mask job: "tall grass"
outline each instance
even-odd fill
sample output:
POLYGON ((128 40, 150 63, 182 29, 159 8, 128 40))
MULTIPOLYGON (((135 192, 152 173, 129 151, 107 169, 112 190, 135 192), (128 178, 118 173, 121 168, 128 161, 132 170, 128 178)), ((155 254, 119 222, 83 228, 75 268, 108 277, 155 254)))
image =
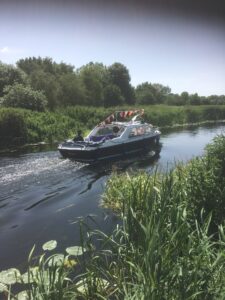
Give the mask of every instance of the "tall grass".
MULTIPOLYGON (((172 172, 160 178, 156 175, 152 178, 145 174, 124 178, 123 176, 119 180, 125 181, 129 192, 125 195, 118 186, 118 181, 115 187, 113 178, 110 189, 116 190, 121 198, 121 210, 123 217, 123 225, 118 237, 118 228, 111 238, 108 246, 117 243, 116 251, 112 257, 117 268, 112 277, 120 277, 120 290, 121 298, 132 299, 211 299, 215 296, 222 296, 224 289, 225 271, 224 273, 225 262, 223 254, 224 244, 221 236, 217 241, 209 231, 212 220, 211 212, 204 218, 204 209, 200 211, 199 219, 193 214, 188 201, 185 186, 183 186, 182 170, 176 174, 172 172), (124 277, 120 275, 121 269, 124 273, 124 277)), ((115 193, 111 199, 112 192, 108 189, 106 199, 108 203, 115 200, 115 193)), ((110 265, 105 265, 104 269, 110 269, 110 265)))
MULTIPOLYGON (((225 258, 223 253, 225 249, 223 228, 224 224, 224 188, 225 184, 224 171, 225 137, 216 137, 213 144, 208 146, 204 157, 192 160, 187 166, 179 165, 172 171, 167 174, 150 176, 145 173, 132 176, 126 175, 116 175, 109 180, 103 200, 104 205, 120 212, 123 222, 122 227, 116 229, 113 235, 107 240, 109 248, 114 249, 108 264, 104 265, 104 270, 108 270, 112 277, 107 279, 114 285, 113 278, 120 278, 118 288, 114 297, 129 299, 223 299, 225 278, 225 258), (117 267, 112 269, 111 264, 117 267)), ((106 237, 102 240, 106 242, 106 237)))
MULTIPOLYGON (((161 299, 185 299, 224 299, 225 291, 225 235, 224 231, 225 201, 224 192, 225 188, 225 136, 218 136, 207 148, 204 156, 190 161, 187 165, 179 164, 172 170, 165 174, 160 174, 156 171, 152 176, 144 172, 133 174, 114 174, 108 181, 101 205, 114 210, 121 218, 121 220, 110 236, 98 230, 88 231, 81 229, 82 248, 87 249, 87 253, 78 260, 76 265, 68 275, 70 279, 69 283, 63 279, 63 284, 54 284, 51 293, 55 295, 67 295, 67 299, 161 299), (71 276, 78 271, 79 276, 71 276)), ((39 271, 47 264, 43 258, 39 263, 39 271)), ((39 299, 45 299, 42 292, 39 299)), ((44 286, 39 281, 36 286, 44 286)), ((48 299, 59 299, 54 297, 48 299)))

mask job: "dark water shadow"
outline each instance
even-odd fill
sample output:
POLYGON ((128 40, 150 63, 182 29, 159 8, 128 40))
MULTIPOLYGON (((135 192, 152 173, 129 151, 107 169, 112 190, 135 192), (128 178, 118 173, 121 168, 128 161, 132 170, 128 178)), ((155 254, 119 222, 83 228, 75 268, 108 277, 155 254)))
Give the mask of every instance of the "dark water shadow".
POLYGON ((155 161, 156 163, 160 157, 160 153, 162 146, 162 144, 158 144, 160 145, 155 146, 152 150, 147 153, 139 153, 139 156, 132 155, 125 157, 127 158, 122 160, 120 159, 115 159, 110 161, 106 161, 98 162, 94 164, 88 165, 79 171, 83 171, 88 170, 94 173, 86 188, 80 192, 80 195, 90 190, 91 190, 93 184, 99 179, 104 176, 108 176, 113 172, 118 172, 122 173, 123 172, 128 171, 131 169, 136 170, 140 168, 144 168, 151 165, 154 165, 155 161))

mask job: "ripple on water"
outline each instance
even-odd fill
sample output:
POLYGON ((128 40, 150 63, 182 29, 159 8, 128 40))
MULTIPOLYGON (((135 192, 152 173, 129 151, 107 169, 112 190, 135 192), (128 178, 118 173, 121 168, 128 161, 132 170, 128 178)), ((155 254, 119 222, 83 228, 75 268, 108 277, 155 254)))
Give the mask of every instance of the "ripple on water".
POLYGON ((25 178, 27 183, 32 177, 36 181, 42 181, 43 176, 46 177, 50 176, 53 177, 57 174, 58 177, 60 171, 69 172, 74 169, 77 170, 84 165, 77 163, 71 163, 71 161, 59 158, 58 152, 47 153, 41 153, 29 154, 17 157, 7 158, 5 162, 3 158, 0 163, 0 184, 4 185, 13 183, 14 182, 24 180, 25 178))

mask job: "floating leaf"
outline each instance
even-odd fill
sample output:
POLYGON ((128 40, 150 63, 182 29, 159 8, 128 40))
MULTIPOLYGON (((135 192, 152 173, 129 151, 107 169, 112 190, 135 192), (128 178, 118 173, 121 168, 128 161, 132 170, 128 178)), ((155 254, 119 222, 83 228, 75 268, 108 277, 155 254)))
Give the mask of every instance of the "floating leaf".
POLYGON ((49 286, 56 284, 59 278, 59 273, 58 269, 54 274, 54 277, 53 274, 48 268, 47 270, 43 271, 41 271, 39 275, 36 279, 35 282, 38 284, 36 285, 40 284, 40 282, 46 286, 46 287, 49 286), (41 277, 41 282, 40 280, 41 277))
MULTIPOLYGON (((92 278, 92 285, 94 282, 96 286, 98 291, 104 290, 109 286, 109 282, 107 280, 100 278, 96 278, 93 280, 92 278)), ((86 293, 85 292, 88 288, 88 280, 85 278, 76 283, 76 287, 78 292, 82 294, 86 293)))
POLYGON ((78 292, 82 294, 85 294, 85 292, 87 289, 87 283, 85 279, 84 280, 80 280, 80 281, 76 283, 76 287, 78 292))
POLYGON ((28 292, 27 291, 23 291, 21 292, 16 295, 16 299, 19 300, 30 300, 34 298, 30 298, 28 292))
POLYGON ((57 269, 55 273, 54 274, 54 280, 50 269, 51 268, 49 268, 45 270, 40 270, 38 269, 40 268, 36 267, 31 271, 30 272, 30 277, 28 281, 28 272, 24 273, 22 276, 24 281, 22 282, 25 283, 36 283, 37 285, 41 282, 40 281, 46 286, 50 286, 54 282, 52 281, 57 282, 59 277, 59 273, 57 269))
POLYGON ((10 268, 10 269, 2 271, 1 273, 0 271, 0 282, 7 285, 10 285, 15 283, 18 282, 18 278, 21 276, 20 271, 14 268, 10 268))
POLYGON ((21 283, 30 283, 35 282, 36 278, 37 278, 38 268, 39 267, 34 267, 29 269, 29 275, 28 272, 25 273, 21 275, 20 280, 21 283))
POLYGON ((0 284, 0 293, 6 291, 8 291, 7 286, 5 284, 1 283, 0 284))
POLYGON ((44 251, 48 250, 49 251, 54 250, 57 246, 57 241, 55 240, 51 240, 49 241, 44 244, 43 245, 42 247, 44 251))
POLYGON ((74 246, 66 248, 66 251, 69 255, 78 256, 82 255, 85 251, 86 253, 86 249, 80 246, 74 246))
POLYGON ((48 263, 48 265, 49 267, 54 266, 62 266, 64 263, 65 258, 63 254, 56 254, 54 255, 53 255, 49 258, 48 263))

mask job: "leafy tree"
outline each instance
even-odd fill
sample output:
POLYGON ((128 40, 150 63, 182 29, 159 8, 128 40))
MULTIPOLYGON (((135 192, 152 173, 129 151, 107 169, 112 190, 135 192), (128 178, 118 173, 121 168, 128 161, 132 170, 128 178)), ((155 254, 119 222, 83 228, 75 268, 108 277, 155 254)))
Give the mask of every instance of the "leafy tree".
POLYGON ((43 58, 39 57, 38 58, 34 57, 28 57, 30 58, 21 59, 17 62, 17 66, 21 69, 27 74, 30 75, 34 72, 41 70, 46 73, 56 75, 66 74, 69 73, 73 73, 74 66, 68 65, 62 62, 63 63, 58 64, 52 60, 52 58, 47 57, 43 58))
POLYGON ((30 76, 30 83, 33 89, 35 90, 39 90, 43 92, 47 99, 47 107, 51 110, 53 110, 58 106, 61 89, 60 85, 59 84, 59 79, 58 82, 53 74, 49 74, 40 69, 33 72, 30 76))
POLYGON ((156 102, 155 94, 153 86, 150 83, 146 82, 141 84, 136 87, 136 95, 137 103, 142 104, 155 104, 156 102))
POLYGON ((175 94, 171 93, 166 97, 166 104, 171 105, 175 105, 177 106, 182 105, 185 103, 182 100, 181 96, 179 94, 175 94))
POLYGON ((26 81, 26 74, 21 70, 11 65, 4 64, 0 62, 0 97, 3 96, 3 89, 8 85, 12 85, 15 83, 25 83, 26 81))
POLYGON ((29 77, 29 82, 33 89, 43 91, 46 96, 48 101, 48 105, 47 105, 50 110, 54 110, 58 106, 63 104, 67 105, 73 103, 77 103, 74 100, 80 92, 81 88, 76 91, 76 87, 78 86, 77 82, 75 79, 74 67, 66 64, 62 62, 58 64, 48 57, 44 58, 38 57, 39 58, 31 57, 30 58, 22 59, 17 62, 17 65, 27 73, 29 77), (72 77, 74 86, 71 85, 72 81, 72 77), (66 87, 70 89, 66 91, 66 87), (67 84, 66 80, 69 80, 67 84), (69 100, 68 98, 72 96, 69 100), (65 79, 62 78, 65 76, 65 79))
POLYGON ((197 93, 190 95, 189 98, 189 103, 192 105, 197 105, 201 104, 200 98, 197 93))
POLYGON ((171 91, 171 90, 168 86, 164 86, 160 84, 157 83, 153 84, 146 82, 137 86, 136 90, 136 94, 137 102, 141 104, 152 104, 161 103, 165 102, 167 98, 171 91))
POLYGON ((157 83, 156 83, 152 84, 152 85, 155 97, 157 103, 161 103, 165 102, 167 96, 170 94, 171 90, 168 86, 162 86, 164 85, 157 83))
POLYGON ((219 95, 221 96, 215 95, 211 95, 206 98, 204 99, 203 100, 201 96, 201 102, 203 102, 205 104, 219 104, 217 105, 225 104, 225 95, 219 95))
POLYGON ((80 78, 74 73, 70 73, 72 74, 65 74, 61 76, 59 80, 60 88, 60 96, 59 105, 61 106, 76 105, 80 105, 84 104, 85 98, 85 90, 80 78))
POLYGON ((122 64, 120 63, 115 63, 108 68, 109 76, 111 83, 119 87, 121 91, 121 93, 124 98, 126 103, 129 104, 134 104, 135 100, 135 93, 133 88, 130 83, 131 78, 130 77, 128 69, 122 64))
POLYGON ((39 57, 38 58, 32 57, 28 57, 30 58, 21 59, 17 62, 17 66, 21 69, 27 74, 29 75, 33 73, 35 71, 40 70, 38 69, 43 69, 42 65, 43 59, 39 57))
POLYGON ((183 104, 188 104, 189 102, 189 93, 185 91, 181 93, 181 100, 183 104))
POLYGON ((56 74, 58 75, 58 74, 62 75, 63 74, 73 74, 74 72, 74 66, 66 64, 62 62, 59 64, 57 64, 55 63, 56 74))
POLYGON ((106 68, 103 64, 90 62, 90 63, 80 68, 78 71, 80 78, 85 89, 85 104, 90 105, 96 106, 100 106, 103 105, 104 99, 104 88, 108 83, 108 73, 106 68))
POLYGON ((106 87, 104 93, 104 106, 107 107, 112 106, 123 105, 125 100, 121 93, 121 91, 119 87, 115 85, 111 84, 106 87))
POLYGON ((17 144, 23 144, 27 142, 27 137, 28 133, 26 124, 24 119, 23 114, 18 111, 10 109, 3 109, 1 110, 0 119, 0 148, 1 146, 5 147, 9 145, 17 144))
POLYGON ((6 107, 16 107, 23 108, 40 111, 44 111, 45 108, 47 103, 47 100, 43 92, 34 90, 29 86, 25 86, 21 84, 17 83, 11 86, 7 86, 4 90, 4 95, 1 99, 1 105, 5 106, 6 107))

